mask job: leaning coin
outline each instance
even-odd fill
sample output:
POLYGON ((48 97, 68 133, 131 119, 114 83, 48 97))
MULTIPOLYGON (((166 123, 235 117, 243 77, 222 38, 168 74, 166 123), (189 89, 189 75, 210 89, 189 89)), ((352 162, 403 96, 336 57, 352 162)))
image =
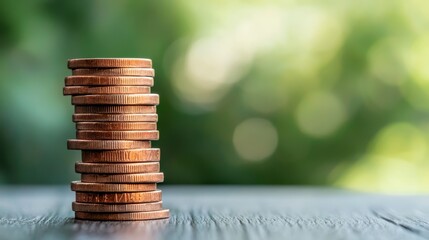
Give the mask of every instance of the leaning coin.
POLYGON ((162 196, 161 190, 154 190, 156 191, 144 192, 137 192, 115 193, 103 193, 81 192, 76 192, 76 202, 93 203, 133 203, 154 202, 161 201, 161 194, 162 196))
POLYGON ((144 173, 152 173, 160 171, 160 167, 159 162, 135 163, 121 163, 115 164, 107 163, 109 164, 97 163, 87 163, 77 162, 75 165, 75 171, 78 173, 82 173, 105 174, 121 174, 144 173))
POLYGON ((90 75, 88 76, 69 76, 65 77, 65 85, 68 86, 117 86, 121 85, 132 86, 148 86, 150 87, 154 85, 154 79, 151 77, 127 76, 98 76, 90 75))
POLYGON ((115 150, 126 149, 130 149, 151 148, 151 141, 140 141, 118 140, 85 140, 73 139, 69 139, 67 143, 68 149, 85 150, 115 150))
POLYGON ((130 68, 148 68, 152 67, 152 63, 151 59, 137 58, 82 58, 78 59, 68 59, 68 69, 83 68, 125 68, 123 67, 130 68))
POLYGON ((169 218, 169 210, 167 209, 163 209, 163 210, 144 212, 121 213, 97 213, 79 212, 75 212, 75 218, 78 219, 85 220, 108 221, 132 221, 151 220, 158 219, 169 218))
POLYGON ((99 75, 118 76, 141 76, 152 77, 156 74, 155 73, 154 69, 150 68, 81 68, 77 69, 73 69, 72 71, 72 75, 99 75))
POLYGON ((93 87, 94 86, 67 86, 63 88, 63 94, 66 95, 77 95, 100 94, 146 94, 150 93, 150 87, 144 86, 105 86, 101 87, 97 86, 93 87))
POLYGON ((72 96, 72 105, 98 105, 102 104, 111 105, 159 105, 159 94, 115 94, 113 95, 94 95, 72 96))
POLYGON ((133 162, 137 162, 160 161, 160 148, 145 148, 143 149, 132 149, 112 151, 88 151, 82 150, 82 162, 87 162, 112 163, 133 162))
POLYGON ((141 174, 116 174, 112 175, 104 174, 81 174, 81 181, 83 182, 102 183, 156 183, 163 182, 164 178, 164 177, 163 173, 143 173, 141 174))
POLYGON ((79 139, 83 139, 106 140, 147 140, 154 141, 159 139, 159 131, 155 130, 145 131, 107 131, 87 130, 80 130, 76 132, 76 138, 79 139))
POLYGON ((162 209, 162 202, 161 201, 157 202, 142 203, 122 204, 102 204, 86 203, 72 202, 72 210, 78 212, 101 212, 105 213, 110 212, 118 212, 122 213, 129 212, 142 212, 153 211, 162 209))
POLYGON ((76 125, 76 129, 79 130, 92 130, 111 131, 132 130, 156 130, 158 125, 154 122, 77 122, 76 125))
POLYGON ((73 114, 72 118, 73 122, 86 122, 90 121, 103 122, 157 122, 158 118, 158 114, 73 114))
POLYGON ((71 184, 71 190, 73 191, 84 192, 139 192, 152 191, 156 190, 156 183, 144 184, 121 184, 91 183, 87 183, 79 181, 73 181, 71 184))
POLYGON ((151 113, 156 113, 156 106, 144 105, 75 105, 75 113, 92 113, 117 114, 132 113, 136 114, 151 113))

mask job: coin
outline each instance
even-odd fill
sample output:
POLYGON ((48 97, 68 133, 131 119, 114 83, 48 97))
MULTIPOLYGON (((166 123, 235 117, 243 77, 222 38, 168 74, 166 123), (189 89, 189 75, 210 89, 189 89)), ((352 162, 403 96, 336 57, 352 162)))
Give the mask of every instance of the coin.
POLYGON ((138 105, 130 105, 132 106, 124 105, 75 105, 75 113, 100 113, 115 114, 134 113, 134 114, 141 113, 139 114, 146 113, 156 113, 156 106, 138 105))
POLYGON ((75 122, 86 122, 90 121, 109 122, 157 122, 158 118, 158 114, 73 114, 73 116, 72 120, 75 122))
POLYGON ((150 220, 168 218, 169 218, 169 210, 167 209, 163 209, 163 210, 143 212, 121 213, 99 213, 79 212, 75 212, 75 218, 78 219, 85 220, 108 221, 129 221, 150 220))
POLYGON ((65 79, 65 85, 68 86, 115 86, 119 85, 136 86, 148 86, 150 87, 154 85, 154 79, 151 77, 127 76, 95 76, 67 76, 65 79))
POLYGON ((81 180, 82 182, 105 183, 156 183, 163 182, 164 178, 164 177, 163 173, 142 173, 140 174, 116 174, 112 175, 102 174, 81 174, 81 180))
POLYGON ((78 212, 102 212, 104 213, 109 212, 118 212, 122 213, 129 212, 142 212, 153 211, 162 209, 162 201, 157 202, 143 203, 121 204, 100 204, 86 203, 72 202, 72 210, 78 212))
POLYGON ((140 141, 118 140, 85 140, 73 139, 69 139, 67 143, 68 149, 85 150, 113 150, 126 149, 130 149, 151 148, 151 141, 140 141))
POLYGON ((129 130, 156 130, 157 128, 157 124, 153 122, 79 122, 77 123, 76 124, 76 129, 81 130, 102 130, 106 131, 106 130, 110 131, 129 130))
POLYGON ((156 191, 144 192, 136 192, 114 193, 104 193, 80 192, 76 192, 76 202, 93 203, 133 203, 154 202, 161 201, 161 196, 162 194, 160 190, 154 190, 156 191))
POLYGON ((87 183, 78 181, 74 181, 71 183, 71 187, 72 191, 87 192, 137 192, 152 191, 156 190, 156 183, 144 184, 117 184, 95 183, 87 183))
POLYGON ((97 86, 67 86, 63 88, 63 94, 66 95, 75 95, 98 94, 146 94, 150 93, 150 87, 144 86, 105 86, 101 87, 97 86))
POLYGON ((157 130, 145 131, 107 131, 87 130, 80 130, 76 132, 76 138, 78 139, 111 140, 148 140, 152 141, 160 139, 159 138, 159 133, 157 130))
POLYGON ((159 131, 155 130, 141 131, 136 130, 130 131, 110 131, 88 130, 80 130, 75 133, 77 134, 76 135, 77 139, 83 139, 106 140, 148 140, 152 141, 160 139, 159 138, 159 131))
POLYGON ((133 162, 160 161, 160 148, 146 148, 144 149, 132 149, 112 151, 88 151, 82 150, 82 162, 93 162, 110 163, 133 162))
POLYGON ((77 69, 73 69, 72 71, 72 75, 99 75, 118 76, 143 76, 152 77, 156 74, 155 73, 154 69, 150 68, 81 68, 77 69))
POLYGON ((82 58, 78 59, 68 59, 68 69, 83 68, 125 68, 123 67, 132 68, 148 68, 152 67, 152 63, 151 59, 137 58, 82 58))
POLYGON ((98 105, 102 104, 113 105, 159 105, 159 95, 157 94, 113 94, 111 95, 95 95, 73 96, 72 99, 72 105, 98 105))
POLYGON ((105 164, 101 163, 87 163, 77 162, 75 165, 75 171, 78 173, 83 173, 106 174, 110 173, 113 174, 124 174, 160 172, 160 167, 159 162, 134 163, 119 163, 115 164, 109 163, 105 164))

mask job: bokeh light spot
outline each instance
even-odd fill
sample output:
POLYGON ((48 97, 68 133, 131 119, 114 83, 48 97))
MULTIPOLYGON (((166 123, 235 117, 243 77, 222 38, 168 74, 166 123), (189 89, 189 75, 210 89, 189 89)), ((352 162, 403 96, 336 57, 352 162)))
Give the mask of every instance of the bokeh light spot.
POLYGON ((251 161, 257 161, 262 160, 267 158, 273 154, 277 147, 278 141, 278 134, 276 129, 271 122, 267 120, 258 118, 252 118, 244 121, 237 126, 234 131, 233 136, 233 143, 235 148, 237 152, 243 159, 251 161))
POLYGON ((346 120, 347 116, 345 107, 336 96, 326 92, 317 92, 319 93, 314 93, 304 98, 298 106, 296 113, 296 117, 297 123, 301 131, 313 137, 325 137, 335 132, 346 120))
POLYGON ((381 131, 377 136, 371 150, 371 153, 377 155, 381 155, 386 157, 402 159, 408 161, 417 161, 417 160, 425 157, 426 153, 426 147, 427 143, 423 135, 420 130, 413 126, 407 123, 397 123, 389 126, 381 131))
POLYGON ((234 71, 235 63, 237 58, 232 44, 225 38, 210 37, 198 40, 192 44, 191 48, 190 48, 186 57, 185 70, 187 72, 190 79, 199 89, 207 89, 209 90, 218 88, 228 82, 226 81, 231 80, 232 71, 234 71))
POLYGON ((234 46, 231 39, 216 35, 200 38, 191 43, 185 54, 176 61, 173 67, 172 81, 178 96, 184 103, 199 109, 212 109, 215 104, 220 101, 234 83, 240 79, 245 71, 245 68, 243 68, 241 56, 237 55, 234 50, 234 46))
POLYGON ((368 55, 369 60, 370 64, 370 70, 373 75, 379 80, 387 84, 392 85, 399 85, 405 81, 405 72, 403 58, 402 54, 403 50, 399 39, 391 38, 387 38, 379 42, 372 47, 368 55))

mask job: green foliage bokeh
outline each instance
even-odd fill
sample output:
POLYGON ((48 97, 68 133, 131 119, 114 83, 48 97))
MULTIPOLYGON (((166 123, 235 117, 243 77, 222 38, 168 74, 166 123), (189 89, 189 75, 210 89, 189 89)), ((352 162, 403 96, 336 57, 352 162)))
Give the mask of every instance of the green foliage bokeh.
POLYGON ((67 59, 85 57, 151 57, 156 72, 154 92, 160 94, 159 119, 160 141, 153 144, 162 149, 161 165, 166 177, 166 184, 309 184, 336 185, 368 190, 406 191, 414 183, 413 191, 420 191, 428 185, 424 173, 429 167, 425 160, 429 146, 427 116, 428 112, 429 74, 427 65, 429 58, 429 4, 424 1, 363 1, 355 2, 333 1, 211 1, 201 2, 188 0, 172 1, 55 1, 43 0, 24 2, 6 0, 0 3, 0 182, 29 184, 66 183, 79 177, 74 172, 74 162, 79 160, 79 152, 66 150, 66 139, 74 137, 74 125, 71 120, 73 109, 69 97, 62 96, 63 78, 71 73, 66 67, 67 59))

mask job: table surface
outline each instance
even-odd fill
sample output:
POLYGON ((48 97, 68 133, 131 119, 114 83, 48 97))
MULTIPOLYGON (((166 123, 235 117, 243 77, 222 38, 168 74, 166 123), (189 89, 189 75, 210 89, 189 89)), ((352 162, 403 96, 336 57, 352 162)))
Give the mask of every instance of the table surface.
POLYGON ((172 211, 170 219, 164 220, 129 222, 103 222, 74 220, 71 206, 74 196, 68 186, 48 187, 0 187, 0 239, 209 239, 366 239, 429 239, 429 196, 393 196, 358 193, 338 189, 258 186, 162 186, 164 206, 172 211))

